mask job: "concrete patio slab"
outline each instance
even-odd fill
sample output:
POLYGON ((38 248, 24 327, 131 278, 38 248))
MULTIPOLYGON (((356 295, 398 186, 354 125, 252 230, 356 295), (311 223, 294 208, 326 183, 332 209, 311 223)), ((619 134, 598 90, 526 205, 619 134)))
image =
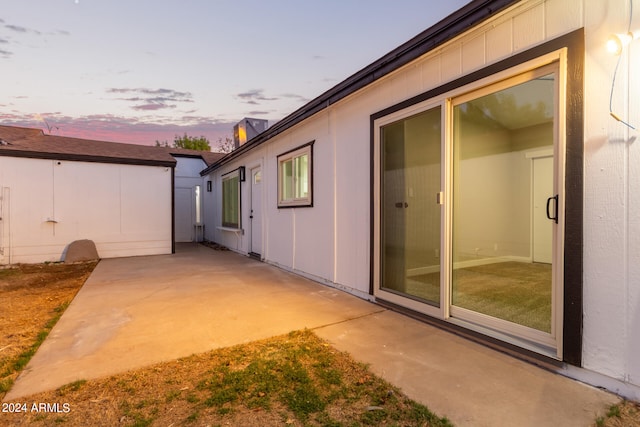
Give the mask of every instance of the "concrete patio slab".
POLYGON ((570 426, 583 427, 591 425, 604 408, 619 402, 619 398, 603 391, 571 380, 434 327, 391 311, 383 311, 361 318, 315 330, 316 334, 332 343, 335 348, 349 353, 355 358, 370 365, 371 370, 391 383, 400 386, 409 397, 428 406, 435 413, 447 417, 459 426, 570 426))
POLYGON ((456 425, 475 426, 516 425, 521 426, 587 426, 609 405, 619 400, 616 396, 575 382, 337 290, 231 252, 218 251, 199 245, 180 245, 175 255, 102 260, 4 399, 10 401, 62 386, 76 380, 98 378, 193 354, 308 328, 359 360, 370 364, 373 371, 404 390, 410 397, 425 404, 440 415, 449 417, 456 425))

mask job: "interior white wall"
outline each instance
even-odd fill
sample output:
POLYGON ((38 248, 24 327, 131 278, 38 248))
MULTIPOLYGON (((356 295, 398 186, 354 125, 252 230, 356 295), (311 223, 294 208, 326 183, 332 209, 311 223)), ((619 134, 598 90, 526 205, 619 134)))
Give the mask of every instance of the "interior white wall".
MULTIPOLYGON (((585 124, 584 249, 583 297, 584 301, 583 362, 586 369, 612 378, 632 387, 640 386, 640 327, 640 219, 640 149, 636 133, 609 117, 608 100, 616 59, 604 50, 608 35, 627 31, 628 0, 532 0, 520 2, 492 19, 399 70, 335 104, 275 138, 256 152, 263 153, 267 173, 263 182, 265 191, 266 260, 293 269, 298 268, 357 293, 367 294, 369 287, 370 262, 370 115, 387 107, 566 33, 584 27, 586 36, 584 120, 585 124), (314 188, 317 205, 303 209, 276 209, 276 154, 314 140, 314 188), (311 258, 319 256, 317 268, 311 258)), ((613 105, 616 112, 640 125, 640 106, 633 94, 640 93, 638 78, 640 74, 640 41, 636 41, 622 58, 613 105)), ((640 8, 635 8, 634 25, 640 27, 640 8)), ((215 187, 219 191, 221 170, 214 173, 215 187)), ((233 161, 235 167, 245 162, 243 158, 233 161)))
POLYGON ((171 168, 19 158, 1 156, 0 161, 0 186, 9 190, 9 210, 2 219, 6 223, 3 253, 0 259, 3 263, 29 263, 49 261, 60 261, 68 244, 75 240, 88 239, 95 241, 100 256, 104 258, 126 256, 171 253, 171 168))

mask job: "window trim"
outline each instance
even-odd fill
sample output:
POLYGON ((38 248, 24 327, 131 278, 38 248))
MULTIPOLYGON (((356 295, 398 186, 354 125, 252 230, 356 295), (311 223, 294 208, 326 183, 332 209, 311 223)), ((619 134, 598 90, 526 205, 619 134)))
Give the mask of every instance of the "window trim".
MULTIPOLYGON (((283 153, 277 156, 277 192, 278 208, 313 207, 313 150, 314 140, 283 153), (308 196, 303 198, 295 198, 283 200, 282 165, 286 162, 305 155, 306 153, 309 157, 307 175, 309 186, 308 196)), ((294 185, 295 172, 292 170, 292 185, 294 185)))
POLYGON ((241 186, 241 175, 240 171, 241 167, 239 167, 234 170, 224 174, 221 176, 222 180, 221 191, 221 223, 223 228, 238 230, 240 230, 242 226, 242 209, 241 186), (225 222, 225 181, 237 178, 237 199, 238 203, 237 210, 237 222, 225 222))

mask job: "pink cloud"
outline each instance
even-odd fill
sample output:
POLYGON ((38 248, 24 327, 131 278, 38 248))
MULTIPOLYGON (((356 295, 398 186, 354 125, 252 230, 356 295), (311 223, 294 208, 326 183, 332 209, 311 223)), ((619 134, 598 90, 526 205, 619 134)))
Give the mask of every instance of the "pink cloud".
MULTIPOLYGON (((216 147, 217 140, 232 136, 234 122, 222 121, 199 116, 192 116, 184 117, 182 123, 160 119, 153 123, 148 123, 135 119, 109 115, 96 115, 74 118, 57 113, 42 114, 51 129, 51 134, 71 137, 128 143, 144 145, 155 145, 156 141, 171 143, 176 135, 205 136, 210 142, 212 147, 216 147)), ((0 125, 40 128, 47 134, 48 129, 46 124, 32 115, 8 114, 0 114, 0 125)))

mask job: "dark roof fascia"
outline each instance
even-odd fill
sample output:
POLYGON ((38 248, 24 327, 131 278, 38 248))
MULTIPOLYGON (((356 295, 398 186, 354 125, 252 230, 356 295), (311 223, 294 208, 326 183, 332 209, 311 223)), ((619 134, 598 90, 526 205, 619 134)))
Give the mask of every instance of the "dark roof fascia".
POLYGON ((192 158, 203 160, 206 163, 202 155, 195 154, 191 154, 179 153, 169 151, 169 154, 173 157, 192 158))
POLYGON ((465 31, 520 0, 474 0, 434 25, 398 47, 376 61, 327 91, 284 118, 237 149, 233 151, 201 172, 202 177, 238 157, 315 114, 407 64, 461 34, 465 31))
POLYGON ((44 152, 21 150, 16 150, 4 148, 0 150, 0 156, 40 159, 89 162, 116 164, 171 167, 175 167, 177 161, 150 160, 127 158, 122 158, 103 156, 96 156, 75 154, 71 154, 44 152))

